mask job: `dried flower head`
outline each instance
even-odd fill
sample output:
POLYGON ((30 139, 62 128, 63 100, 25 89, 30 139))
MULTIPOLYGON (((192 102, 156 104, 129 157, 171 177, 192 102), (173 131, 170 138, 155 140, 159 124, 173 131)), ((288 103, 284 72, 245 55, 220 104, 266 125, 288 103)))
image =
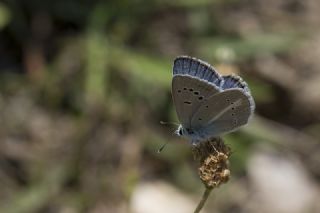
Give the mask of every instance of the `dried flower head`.
POLYGON ((228 160, 230 156, 231 152, 230 147, 226 146, 221 138, 211 138, 210 140, 202 142, 198 144, 193 147, 193 152, 194 156, 200 163, 199 170, 199 174, 200 178, 204 184, 208 188, 215 188, 222 184, 227 182, 230 177, 230 171, 228 165, 228 160))

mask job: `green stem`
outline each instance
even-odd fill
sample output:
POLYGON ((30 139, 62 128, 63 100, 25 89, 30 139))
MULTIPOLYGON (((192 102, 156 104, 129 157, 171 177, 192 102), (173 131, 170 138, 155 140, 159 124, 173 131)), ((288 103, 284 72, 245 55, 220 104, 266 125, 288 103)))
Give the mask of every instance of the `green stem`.
POLYGON ((209 196, 212 190, 212 188, 210 188, 206 187, 206 189, 202 197, 202 198, 194 212, 195 213, 199 213, 203 207, 209 196))

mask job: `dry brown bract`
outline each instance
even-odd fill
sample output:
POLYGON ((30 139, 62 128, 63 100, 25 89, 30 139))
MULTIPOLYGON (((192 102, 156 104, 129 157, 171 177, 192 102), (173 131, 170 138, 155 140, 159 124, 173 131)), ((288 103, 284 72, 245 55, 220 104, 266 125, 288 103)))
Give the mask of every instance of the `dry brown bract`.
POLYGON ((193 147, 193 153, 196 159, 200 161, 199 170, 199 174, 200 178, 204 184, 208 188, 213 188, 217 187, 223 183, 226 183, 230 177, 230 173, 228 160, 230 156, 231 152, 230 147, 226 146, 221 138, 213 138, 207 141, 202 142, 197 145, 193 147))

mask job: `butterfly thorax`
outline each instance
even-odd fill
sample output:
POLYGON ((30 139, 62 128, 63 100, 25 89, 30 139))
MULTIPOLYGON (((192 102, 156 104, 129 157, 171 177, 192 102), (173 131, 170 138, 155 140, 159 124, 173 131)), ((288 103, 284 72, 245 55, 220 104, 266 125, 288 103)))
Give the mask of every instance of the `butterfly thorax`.
POLYGON ((183 137, 188 138, 192 144, 196 144, 200 142, 205 140, 206 138, 204 134, 201 131, 195 130, 191 128, 185 128, 181 125, 180 124, 177 130, 176 129, 176 134, 183 137))

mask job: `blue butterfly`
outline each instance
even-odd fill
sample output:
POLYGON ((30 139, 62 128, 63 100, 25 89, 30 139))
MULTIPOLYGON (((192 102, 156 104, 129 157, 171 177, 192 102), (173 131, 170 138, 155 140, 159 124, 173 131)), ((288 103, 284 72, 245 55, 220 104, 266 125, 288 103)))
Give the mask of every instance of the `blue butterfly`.
POLYGON ((180 56, 175 59, 173 68, 172 91, 172 95, 178 118, 181 123, 176 132, 178 135, 186 137, 190 139, 192 144, 196 144, 214 137, 216 137, 235 130, 241 126, 246 124, 253 113, 255 108, 255 104, 247 84, 238 76, 230 75, 226 76, 222 76, 209 64, 198 59, 187 56, 180 56))

